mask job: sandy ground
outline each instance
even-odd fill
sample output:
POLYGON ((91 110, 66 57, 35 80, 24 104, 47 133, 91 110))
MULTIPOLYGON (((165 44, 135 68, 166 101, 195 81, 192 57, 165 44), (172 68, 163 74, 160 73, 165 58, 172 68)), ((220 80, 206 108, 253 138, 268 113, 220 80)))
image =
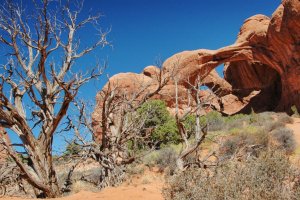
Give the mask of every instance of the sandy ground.
MULTIPOLYGON (((163 175, 155 172, 145 172, 141 177, 134 178, 130 182, 126 182, 120 186, 116 187, 106 188, 99 192, 92 192, 83 190, 75 194, 64 197, 54 199, 57 200, 163 200, 163 197, 161 193, 163 186, 163 175)), ((23 198, 9 197, 0 198, 0 200, 20 200, 23 198)))
POLYGON ((84 200, 82 199, 96 200, 100 199, 105 200, 163 200, 161 193, 162 184, 158 182, 154 182, 152 183, 143 185, 139 185, 133 186, 135 185, 127 186, 122 186, 114 188, 107 188, 103 190, 100 192, 94 193, 90 192, 82 191, 76 194, 62 198, 59 199, 64 200, 84 200))

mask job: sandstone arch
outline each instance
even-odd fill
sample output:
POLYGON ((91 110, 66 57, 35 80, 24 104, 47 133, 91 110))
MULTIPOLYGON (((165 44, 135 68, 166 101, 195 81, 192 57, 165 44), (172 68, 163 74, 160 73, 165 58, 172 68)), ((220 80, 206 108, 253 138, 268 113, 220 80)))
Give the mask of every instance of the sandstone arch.
MULTIPOLYGON (((164 69, 166 72, 171 71, 176 65, 179 74, 183 77, 189 77, 189 80, 193 80, 195 76, 200 75, 205 76, 212 70, 224 62, 225 66, 224 77, 227 83, 231 86, 232 90, 224 92, 224 94, 232 93, 240 98, 244 97, 252 91, 257 90, 268 98, 272 97, 273 109, 281 111, 289 112, 292 105, 296 105, 300 110, 300 1, 296 0, 284 0, 274 13, 271 19, 263 15, 256 15, 246 20, 240 30, 237 41, 232 45, 216 50, 199 50, 182 52, 171 57, 164 64, 164 69)), ((255 105, 259 111, 261 105, 255 105)), ((267 109, 272 109, 272 106, 267 106, 267 109)), ((231 87, 227 87, 225 90, 231 87)))
MULTIPOLYGON (((119 84, 120 92, 124 90, 124 86, 132 92, 139 90, 139 88, 134 86, 137 80, 142 83, 149 83, 146 92, 153 91, 156 87, 158 83, 155 77, 160 73, 167 77, 176 74, 180 78, 179 85, 180 94, 182 97, 181 107, 183 110, 186 102, 186 89, 189 87, 186 81, 193 82, 197 76, 201 76, 204 80, 204 84, 210 87, 218 88, 218 96, 221 97, 224 104, 224 112, 228 114, 233 114, 239 112, 249 112, 252 108, 257 111, 275 110, 280 111, 290 112, 291 106, 296 105, 300 110, 300 0, 283 0, 281 5, 276 9, 271 18, 263 15, 256 15, 251 17, 245 21, 241 28, 235 43, 229 46, 215 50, 210 50, 202 49, 191 51, 186 51, 176 54, 168 59, 163 63, 162 72, 154 66, 150 66, 145 68, 142 74, 137 74, 133 75, 130 73, 117 75, 111 78, 110 82, 118 83, 118 78, 127 84, 119 84), (225 64, 224 71, 224 80, 215 72, 215 68, 221 64, 225 64)), ((174 92, 174 83, 170 79, 165 87, 156 95, 152 98, 164 99, 172 112, 173 102, 172 96, 174 92)), ((93 116, 93 126, 98 131, 101 118, 101 104, 103 101, 99 92, 96 98, 97 104, 93 116)), ((103 88, 102 92, 106 90, 107 85, 103 88)))

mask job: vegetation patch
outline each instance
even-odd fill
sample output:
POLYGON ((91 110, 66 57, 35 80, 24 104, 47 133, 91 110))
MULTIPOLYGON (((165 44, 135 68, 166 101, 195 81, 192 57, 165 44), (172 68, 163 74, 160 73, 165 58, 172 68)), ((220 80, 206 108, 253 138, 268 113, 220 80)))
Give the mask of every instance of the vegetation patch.
POLYGON ((163 190, 164 197, 168 200, 201 199, 213 200, 218 199, 272 199, 276 200, 289 199, 298 199, 300 192, 300 183, 298 178, 299 174, 299 170, 294 169, 285 155, 279 152, 271 152, 263 152, 259 157, 241 162, 237 160, 231 160, 211 170, 203 169, 191 169, 175 176, 169 177, 167 187, 163 190))

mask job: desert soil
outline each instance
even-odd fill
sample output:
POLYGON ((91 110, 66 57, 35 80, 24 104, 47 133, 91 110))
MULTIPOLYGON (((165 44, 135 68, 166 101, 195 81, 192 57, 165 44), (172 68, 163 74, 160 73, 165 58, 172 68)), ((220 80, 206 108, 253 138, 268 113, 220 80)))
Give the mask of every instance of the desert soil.
MULTIPOLYGON (((65 197, 57 198, 54 200, 163 200, 162 192, 163 184, 163 175, 159 173, 155 172, 151 172, 147 171, 142 176, 134 178, 128 182, 126 182, 120 186, 116 187, 106 188, 99 192, 92 192, 83 190, 75 194, 70 195, 65 197)), ((6 197, 4 198, 0 198, 2 200, 20 200, 23 198, 13 197, 6 197)))
MULTIPOLYGON (((111 188, 107 188, 99 192, 81 191, 75 194, 68 196, 55 199, 58 200, 80 200, 84 199, 89 200, 163 200, 163 197, 161 193, 163 186, 163 177, 161 174, 153 172, 148 172, 140 177, 134 179, 130 182, 125 183, 118 187, 111 188)), ((298 148, 300 147, 300 118, 294 118, 294 124, 287 124, 286 126, 294 131, 294 133, 298 148)), ((7 198, 0 199, 3 200, 21 200, 21 198, 11 197, 7 198)))

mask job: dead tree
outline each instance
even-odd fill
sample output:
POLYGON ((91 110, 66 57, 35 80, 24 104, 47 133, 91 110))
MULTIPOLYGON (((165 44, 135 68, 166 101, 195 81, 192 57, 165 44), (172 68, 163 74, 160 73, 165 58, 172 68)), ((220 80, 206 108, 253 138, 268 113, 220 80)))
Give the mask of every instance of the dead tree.
POLYGON ((183 147, 176 161, 177 167, 181 172, 192 165, 190 164, 195 164, 200 167, 205 167, 204 162, 210 157, 215 155, 214 152, 210 153, 203 161, 199 160, 199 155, 196 154, 194 162, 190 163, 187 161, 187 157, 193 153, 198 151, 200 146, 204 141, 208 133, 208 124, 201 125, 200 118, 206 114, 207 109, 211 109, 213 100, 218 99, 218 98, 213 91, 217 91, 215 88, 211 88, 209 93, 201 98, 200 92, 203 85, 203 77, 207 77, 207 74, 199 74, 196 79, 192 82, 183 78, 179 75, 173 76, 175 88, 175 117, 178 131, 181 137, 182 141, 183 147), (178 94, 178 83, 184 81, 188 85, 187 89, 187 93, 188 99, 187 108, 183 110, 183 113, 179 114, 179 100, 180 98, 178 94), (189 140, 189 134, 188 136, 184 122, 189 115, 195 115, 195 122, 194 141, 189 140), (193 105, 191 98, 195 99, 193 105))
POLYGON ((127 165, 132 163, 145 154, 145 152, 138 151, 135 144, 148 143, 150 140, 151 131, 146 131, 145 124, 147 117, 151 115, 152 110, 150 109, 142 115, 137 111, 147 100, 151 99, 154 95, 158 95, 161 90, 162 90, 169 80, 168 76, 164 76, 163 72, 161 69, 157 74, 155 82, 138 82, 138 80, 134 80, 136 84, 135 90, 131 91, 122 88, 123 85, 117 81, 109 81, 100 93, 101 101, 101 114, 100 119, 101 135, 101 139, 94 138, 89 142, 82 137, 83 131, 79 131, 83 125, 88 132, 94 136, 96 135, 92 126, 92 122, 85 108, 86 104, 83 102, 78 102, 77 107, 80 112, 79 116, 75 119, 71 117, 69 119, 69 126, 66 130, 74 129, 77 143, 81 145, 82 149, 81 156, 87 158, 91 158, 98 162, 101 168, 98 181, 96 184, 100 189, 109 186, 114 186, 120 184, 123 180, 127 165))
POLYGON ((28 9, 23 8, 21 3, 17 4, 13 1, 7 1, 0 6, 0 43, 4 50, 7 61, 1 65, 0 84, 0 126, 10 130, 18 136, 21 142, 20 144, 10 144, 1 134, 0 142, 5 148, 9 155, 16 163, 29 183, 46 197, 55 197, 60 196, 61 192, 53 164, 52 151, 53 135, 64 118, 80 87, 92 79, 97 77, 101 74, 101 70, 84 69, 85 73, 73 73, 74 63, 79 59, 97 48, 107 45, 106 36, 107 32, 103 33, 100 28, 95 35, 95 41, 91 46, 82 47, 79 38, 79 31, 88 26, 96 27, 100 15, 92 16, 82 19, 79 15, 83 5, 80 3, 75 5, 69 2, 44 0, 31 2, 34 9, 34 13, 28 9), (22 161, 15 146, 21 147, 30 161, 30 165, 22 161))

